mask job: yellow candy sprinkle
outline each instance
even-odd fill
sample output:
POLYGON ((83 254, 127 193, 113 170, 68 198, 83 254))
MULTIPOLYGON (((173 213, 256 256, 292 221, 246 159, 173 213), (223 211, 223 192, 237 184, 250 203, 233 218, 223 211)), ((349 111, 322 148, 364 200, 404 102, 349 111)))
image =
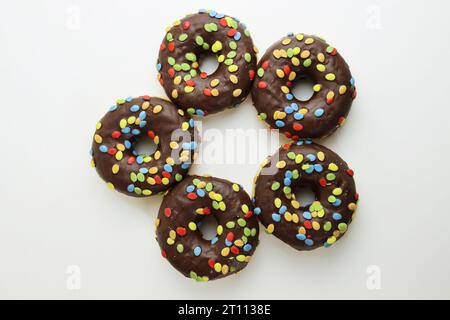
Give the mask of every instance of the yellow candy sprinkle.
POLYGON ((324 161, 325 158, 325 154, 321 151, 320 150, 317 154, 317 159, 318 157, 319 161, 324 161))
POLYGON ((298 66, 300 65, 300 61, 297 57, 293 57, 292 56, 291 61, 294 66, 298 66))
POLYGON ((160 225, 160 219, 158 218, 156 218, 154 223, 156 228, 157 227, 160 225))
POLYGON ((127 125, 127 123, 126 119, 122 119, 121 121, 120 119, 119 125, 121 129, 125 128, 127 125))
POLYGON ((181 83, 182 79, 182 77, 180 76, 176 76, 173 81, 173 82, 175 85, 179 85, 181 83))
POLYGON ((156 105, 153 109, 153 113, 157 114, 157 113, 161 112, 162 108, 162 106, 160 105, 156 105))
POLYGON ((117 174, 119 172, 120 168, 118 164, 114 164, 112 167, 112 172, 113 174, 117 174))
POLYGON ((102 125, 102 123, 101 122, 97 122, 96 125, 96 130, 97 130, 101 129, 102 125))
POLYGON ((279 69, 276 70, 276 75, 280 78, 284 78, 285 76, 285 74, 283 70, 279 69))
POLYGON ((226 247, 221 250, 221 255, 225 257, 229 255, 230 249, 229 247, 226 247))
POLYGON ((216 89, 212 89, 210 93, 211 93, 211 95, 215 97, 219 95, 219 91, 216 89))
POLYGON ((308 38, 305 40, 305 44, 309 45, 313 43, 314 43, 314 39, 312 38, 308 38))
POLYGON ((278 162, 277 161, 276 167, 280 169, 284 168, 286 166, 286 162, 283 160, 278 162))
POLYGON ((268 232, 266 233, 272 234, 274 230, 274 224, 269 224, 266 230, 268 232))
POLYGON ((148 101, 145 101, 142 105, 142 109, 145 110, 147 110, 149 108, 150 104, 148 101))
POLYGON ((320 230, 320 225, 317 221, 313 221, 312 224, 313 229, 317 231, 320 230))
POLYGON ((120 144, 116 144, 118 145, 116 146, 118 150, 123 151, 121 152, 125 151, 126 148, 125 147, 123 144, 119 143, 120 144))
POLYGON ((101 144, 103 141, 103 139, 100 135, 96 134, 95 133, 94 139, 96 143, 101 144))
POLYGON ((305 59, 309 57, 310 56, 310 52, 309 50, 305 50, 301 52, 300 57, 303 59, 305 59))
POLYGON ((220 81, 219 79, 213 79, 210 83, 211 87, 217 87, 215 86, 219 85, 220 81))
POLYGON ((329 73, 325 76, 326 80, 330 81, 334 81, 336 78, 335 74, 331 73, 329 73))
POLYGON ((149 173, 152 174, 156 174, 158 172, 158 168, 156 167, 153 167, 149 168, 149 173))
POLYGON ((117 160, 119 161, 123 159, 123 152, 121 151, 117 151, 117 152, 115 156, 116 160, 117 160))
POLYGON ((241 95, 242 91, 242 89, 235 89, 233 92, 233 96, 235 97, 239 97, 241 95))
POLYGON ((132 117, 129 117, 127 121, 129 125, 135 124, 136 120, 136 117, 134 116, 130 116, 132 117))
POLYGON ((163 185, 168 185, 170 182, 171 181, 167 178, 165 177, 161 179, 163 185))
POLYGON ((214 270, 217 272, 221 272, 222 268, 221 264, 219 263, 215 263, 214 266, 214 270))
POLYGON ((323 72, 327 69, 326 68, 323 64, 318 64, 317 63, 316 68, 319 72, 323 72))
POLYGON ((115 189, 114 185, 110 182, 108 182, 107 185, 109 189, 114 190, 115 189))
POLYGON ((197 226, 196 223, 192 222, 189 222, 188 227, 191 231, 193 231, 197 230, 197 226))
POLYGON ((335 172, 338 171, 339 167, 334 163, 330 163, 328 167, 328 169, 335 172))
POLYGON ((295 163, 298 164, 302 162, 304 158, 302 154, 297 154, 295 158, 295 163))
POLYGON ((322 86, 319 84, 315 84, 313 87, 313 91, 315 92, 319 92, 321 90, 322 86))
POLYGON ((291 204, 295 209, 299 209, 300 207, 300 203, 298 201, 294 200, 293 201, 292 199, 291 204))
POLYGON ((240 188, 238 184, 234 184, 233 183, 232 188, 235 192, 239 192, 240 188))
POLYGON ((171 149, 178 149, 179 147, 178 143, 174 141, 171 141, 169 144, 169 145, 171 149))
POLYGON ((325 61, 325 55, 323 53, 319 53, 317 56, 318 61, 322 63, 326 62, 325 61))
POLYGON ((290 89, 286 86, 281 86, 281 91, 286 94, 290 92, 290 89))
POLYGON ((292 38, 286 38, 282 40, 282 44, 285 45, 286 45, 290 44, 292 40, 290 39, 292 38))
POLYGON ((340 95, 344 95, 347 91, 347 87, 345 85, 341 85, 339 88, 339 93, 340 95))
POLYGON ((176 89, 174 89, 171 94, 172 98, 176 99, 177 97, 178 99, 178 93, 176 89))
POLYGON ((150 177, 147 178, 147 183, 151 185, 155 185, 156 184, 156 180, 154 178, 150 177))
POLYGON ((296 38, 298 41, 302 41, 304 39, 304 35, 302 34, 298 34, 297 33, 296 38))
POLYGON ((229 80, 230 78, 230 80, 233 84, 237 84, 238 82, 238 77, 234 75, 230 75, 229 80))

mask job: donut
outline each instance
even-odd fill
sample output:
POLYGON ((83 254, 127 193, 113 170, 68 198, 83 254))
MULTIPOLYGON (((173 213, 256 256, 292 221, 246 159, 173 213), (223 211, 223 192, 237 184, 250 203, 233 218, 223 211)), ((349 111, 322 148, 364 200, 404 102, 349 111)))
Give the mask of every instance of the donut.
POLYGON ((253 206, 249 196, 240 185, 226 180, 212 177, 196 176, 189 176, 170 190, 163 200, 156 221, 156 232, 157 240, 161 248, 162 256, 168 260, 172 266, 184 275, 198 281, 206 281, 222 278, 238 272, 247 266, 258 244, 259 228, 257 219, 253 213, 253 206), (218 223, 216 236, 211 240, 205 240, 199 228, 203 220, 207 215, 212 215, 218 223))
POLYGON ((97 123, 91 150, 92 159, 91 164, 95 168, 102 179, 106 181, 110 188, 134 197, 145 197, 165 191, 174 184, 182 180, 187 173, 194 155, 196 144, 194 137, 194 120, 188 116, 185 112, 166 100, 147 96, 142 96, 137 98, 118 99, 103 118, 97 123), (134 149, 135 143, 143 138, 150 138, 158 148, 152 155, 138 154, 134 149))
POLYGON ((337 50, 318 37, 301 34, 295 35, 291 34, 274 44, 268 49, 258 64, 257 75, 252 88, 252 99, 257 110, 259 119, 267 122, 272 128, 277 129, 289 138, 296 140, 307 138, 322 138, 331 134, 339 127, 343 125, 351 107, 352 102, 356 95, 355 83, 347 64, 337 50), (313 88, 313 96, 307 101, 300 101, 293 95, 292 90, 296 82, 305 78, 310 78, 315 84, 313 88))
POLYGON ((174 22, 172 27, 168 28, 160 48, 157 64, 158 78, 169 98, 177 105, 192 115, 206 116, 240 104, 250 92, 255 73, 257 60, 256 56, 257 50, 254 46, 248 30, 238 19, 212 11, 201 10, 196 14, 188 15, 180 21, 174 22), (199 70, 199 61, 208 54, 215 55, 219 64, 218 69, 209 75, 199 70))
POLYGON ((358 196, 356 192, 353 172, 343 160, 334 152, 318 144, 307 141, 299 140, 298 142, 283 146, 273 155, 263 162, 261 172, 255 177, 253 199, 255 207, 254 212, 269 234, 272 234, 297 250, 311 250, 322 246, 329 247, 345 234, 357 207, 358 196), (310 204, 301 204, 296 198, 295 193, 308 186, 315 194, 315 200, 310 204))

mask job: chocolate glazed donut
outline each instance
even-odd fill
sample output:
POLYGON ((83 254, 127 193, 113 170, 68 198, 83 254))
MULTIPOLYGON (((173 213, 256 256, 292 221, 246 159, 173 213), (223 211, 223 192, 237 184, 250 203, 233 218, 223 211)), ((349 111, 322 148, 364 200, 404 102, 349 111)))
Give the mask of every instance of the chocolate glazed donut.
POLYGON ((184 275, 198 281, 206 281, 221 278, 238 272, 246 267, 257 246, 259 232, 258 221, 253 214, 253 207, 250 198, 240 185, 221 179, 210 177, 190 176, 170 190, 162 202, 156 222, 156 228, 157 240, 161 248, 162 254, 174 267, 184 275), (218 223, 216 236, 211 240, 205 240, 199 229, 203 219, 206 215, 213 215, 218 223))
POLYGON ((356 192, 353 172, 339 156, 330 150, 320 145, 307 141, 300 140, 296 143, 282 146, 279 151, 263 163, 262 169, 255 179, 254 192, 255 213, 266 228, 267 232, 274 235, 297 250, 311 250, 321 246, 329 247, 344 235, 352 219, 357 206, 358 196, 356 192), (303 187, 309 187, 314 191, 316 198, 310 205, 304 205, 297 201, 295 193, 303 187))
POLYGON ((180 21, 176 21, 167 33, 160 47, 159 58, 157 62, 158 79, 171 100, 176 104, 193 115, 203 116, 221 111, 232 106, 236 106, 244 100, 250 91, 256 68, 256 49, 246 27, 236 19, 213 11, 200 11, 199 13, 187 16, 180 21), (199 70, 199 60, 209 53, 215 55, 219 64, 218 69, 210 75, 199 70))
POLYGON ((289 138, 296 140, 303 138, 320 138, 330 135, 339 127, 343 125, 351 107, 352 102, 356 95, 355 83, 347 64, 337 50, 318 37, 301 34, 293 35, 291 34, 271 46, 266 52, 260 61, 252 91, 252 98, 261 120, 265 120, 272 128, 278 129, 289 138), (299 80, 308 77, 315 83, 313 87, 314 95, 307 101, 301 101, 295 98, 292 92, 293 85, 299 80))
POLYGON ((187 173, 194 155, 196 144, 194 140, 194 120, 187 116, 185 112, 166 100, 143 96, 138 98, 119 99, 97 125, 92 146, 92 166, 96 167, 98 174, 107 182, 109 187, 131 196, 140 197, 148 196, 165 191, 175 183, 181 181, 187 173), (136 142, 145 137, 151 138, 157 147, 156 151, 151 155, 138 154, 133 148, 136 142))

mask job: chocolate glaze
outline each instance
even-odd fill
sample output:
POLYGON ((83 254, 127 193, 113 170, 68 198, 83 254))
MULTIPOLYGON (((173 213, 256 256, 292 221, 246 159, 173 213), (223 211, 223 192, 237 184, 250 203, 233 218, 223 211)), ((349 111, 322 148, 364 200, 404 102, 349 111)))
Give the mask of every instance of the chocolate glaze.
POLYGON ((119 99, 116 103, 97 125, 92 146, 93 163, 102 179, 106 181, 109 186, 125 194, 137 197, 148 196, 165 191, 175 183, 182 180, 187 173, 194 155, 196 144, 194 140, 194 120, 187 116, 185 112, 166 100, 143 96, 138 98, 119 99), (138 155, 132 146, 141 138, 150 138, 158 146, 153 155, 138 155))
POLYGON ((255 211, 259 219, 268 231, 297 250, 311 250, 321 246, 329 247, 344 234, 352 220, 357 204, 358 198, 353 177, 353 172, 343 160, 335 153, 320 145, 302 140, 296 143, 282 146, 277 153, 267 159, 263 164, 261 172, 255 177, 254 197, 255 211), (303 187, 309 187, 315 192, 316 200, 310 205, 299 204, 295 197, 295 193, 303 187), (266 171, 271 167, 276 171, 266 171))
POLYGON ((179 271, 184 275, 199 281, 206 281, 221 278, 240 271, 246 267, 258 244, 259 229, 257 220, 253 213, 253 206, 249 196, 239 185, 225 180, 212 177, 189 176, 176 186, 164 197, 156 222, 156 236, 164 257, 179 271), (198 228, 203 218, 211 213, 216 219, 218 224, 216 237, 211 240, 205 240, 198 228))
POLYGON ((273 44, 266 52, 260 61, 258 66, 257 77, 254 82, 252 90, 253 102, 259 114, 259 118, 266 121, 273 128, 278 129, 288 137, 297 140, 301 138, 321 138, 332 134, 337 128, 343 124, 350 110, 352 102, 356 95, 356 90, 353 79, 347 64, 337 50, 318 37, 308 35, 299 34, 288 36, 273 44), (308 77, 315 83, 313 96, 307 101, 303 102, 295 98, 291 91, 297 80, 308 77))
POLYGON ((211 11, 189 15, 175 23, 168 31, 161 45, 157 65, 159 73, 158 78, 170 99, 176 104, 191 114, 202 116, 218 112, 241 103, 249 93, 256 68, 256 49, 246 27, 236 19, 211 11), (199 70, 199 59, 209 53, 216 55, 219 63, 218 69, 210 75, 199 70))

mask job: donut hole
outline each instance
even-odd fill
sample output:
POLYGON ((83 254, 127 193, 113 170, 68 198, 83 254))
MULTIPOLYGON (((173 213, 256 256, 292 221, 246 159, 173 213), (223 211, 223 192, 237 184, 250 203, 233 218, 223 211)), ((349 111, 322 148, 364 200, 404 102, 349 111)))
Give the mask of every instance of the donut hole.
POLYGON ((211 240, 215 237, 217 236, 217 229, 218 223, 215 217, 211 215, 207 215, 209 216, 205 216, 198 224, 198 227, 203 239, 210 241, 211 240))
POLYGON ((209 75, 213 74, 218 69, 219 65, 218 61, 217 60, 217 56, 211 53, 205 53, 200 56, 199 61, 199 67, 200 71, 205 73, 209 75))
POLYGON ((135 141, 133 145, 133 150, 136 155, 143 155, 150 156, 154 154, 157 149, 157 145, 153 142, 153 140, 149 138, 144 137, 136 141, 135 139, 135 141))
POLYGON ((294 192, 296 200, 299 202, 302 207, 304 207, 308 206, 314 202, 317 198, 316 193, 311 187, 307 186, 301 186, 294 192))
POLYGON ((305 75, 295 80, 293 84, 292 93, 297 100, 305 102, 310 100, 314 94, 313 86, 315 85, 314 81, 309 77, 305 75))

